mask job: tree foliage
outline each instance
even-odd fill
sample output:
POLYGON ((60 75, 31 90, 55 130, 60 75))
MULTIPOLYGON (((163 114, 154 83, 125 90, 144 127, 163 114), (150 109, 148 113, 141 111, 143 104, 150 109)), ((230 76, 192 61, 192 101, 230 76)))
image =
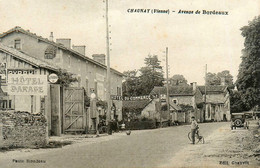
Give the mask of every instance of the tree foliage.
POLYGON ((178 74, 174 75, 169 79, 171 87, 172 86, 176 86, 180 85, 181 86, 188 85, 186 78, 182 75, 178 74))
POLYGON ((139 95, 139 88, 138 90, 139 86, 139 80, 137 75, 138 71, 139 70, 132 70, 130 71, 126 71, 123 73, 125 77, 124 78, 125 81, 123 82, 122 87, 123 92, 123 96, 135 96, 139 95))
POLYGON ((139 70, 135 70, 129 71, 124 72, 125 76, 125 82, 123 82, 123 95, 126 96, 134 96, 147 95, 151 92, 155 85, 156 86, 163 86, 163 79, 164 81, 162 66, 160 66, 160 62, 157 56, 158 55, 147 55, 149 56, 145 58, 145 66, 140 68, 139 70), (140 75, 137 74, 140 73, 140 75))
POLYGON ((67 70, 59 69, 57 73, 58 79, 59 77, 58 81, 58 85, 59 83, 62 87, 66 87, 70 86, 70 84, 78 81, 79 80, 75 77, 73 77, 73 74, 66 71, 67 70))
POLYGON ((216 73, 218 74, 209 72, 208 71, 206 80, 208 85, 221 85, 222 83, 221 79, 222 80, 223 78, 225 81, 225 85, 230 86, 228 87, 232 87, 234 86, 233 81, 233 77, 230 73, 230 71, 226 70, 225 70, 221 72, 216 73))
POLYGON ((260 16, 258 16, 246 26, 245 26, 241 28, 242 34, 242 35, 245 39, 244 44, 244 48, 242 51, 242 61, 239 67, 239 72, 237 78, 236 84, 239 92, 240 92, 242 101, 245 103, 247 109, 250 109, 257 105, 260 105, 260 76, 259 72, 260 68, 260 16))
POLYGON ((241 93, 240 93, 237 91, 233 91, 235 90, 231 91, 230 96, 230 107, 231 113, 236 112, 241 112, 246 110, 246 106, 244 102, 241 99, 241 93))

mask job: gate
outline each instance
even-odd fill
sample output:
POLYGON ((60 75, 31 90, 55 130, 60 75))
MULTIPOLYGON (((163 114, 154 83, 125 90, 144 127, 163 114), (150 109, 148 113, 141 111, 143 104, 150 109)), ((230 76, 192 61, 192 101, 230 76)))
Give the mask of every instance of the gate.
POLYGON ((84 88, 77 88, 69 87, 63 89, 63 133, 72 132, 83 132, 85 131, 86 123, 86 116, 84 110, 84 88))

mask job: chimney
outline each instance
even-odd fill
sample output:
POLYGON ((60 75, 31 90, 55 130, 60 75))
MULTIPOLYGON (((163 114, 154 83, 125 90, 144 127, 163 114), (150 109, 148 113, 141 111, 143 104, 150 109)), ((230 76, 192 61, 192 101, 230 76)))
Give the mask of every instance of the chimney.
POLYGON ((94 54, 92 55, 93 59, 94 60, 100 63, 105 65, 105 60, 106 62, 105 58, 105 54, 94 54))
POLYGON ((72 48, 73 50, 83 55, 85 55, 85 50, 86 46, 84 45, 77 46, 73 45, 72 48))
POLYGON ((225 77, 221 77, 221 85, 224 86, 226 85, 225 81, 225 77))
POLYGON ((63 45, 67 48, 71 49, 71 39, 67 38, 59 38, 61 39, 56 39, 56 43, 59 43, 63 45))
POLYGON ((50 41, 53 41, 53 32, 51 32, 49 38, 50 41))
POLYGON ((196 91, 197 86, 197 82, 193 82, 191 86, 192 86, 194 92, 195 91, 196 91))

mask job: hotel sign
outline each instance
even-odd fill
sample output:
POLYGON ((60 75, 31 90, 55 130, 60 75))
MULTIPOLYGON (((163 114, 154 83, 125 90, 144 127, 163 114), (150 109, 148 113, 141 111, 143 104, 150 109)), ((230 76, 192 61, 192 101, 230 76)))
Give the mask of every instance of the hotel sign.
POLYGON ((47 95, 47 75, 35 75, 29 74, 31 75, 25 74, 8 74, 8 94, 13 95, 43 95, 43 96, 47 95))

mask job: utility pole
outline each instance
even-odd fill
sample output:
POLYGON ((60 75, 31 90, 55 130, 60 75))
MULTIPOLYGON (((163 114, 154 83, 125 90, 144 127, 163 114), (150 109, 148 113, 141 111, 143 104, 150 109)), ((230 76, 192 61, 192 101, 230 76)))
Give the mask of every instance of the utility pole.
POLYGON ((205 109, 204 116, 204 121, 205 119, 206 114, 205 116, 206 110, 206 102, 207 88, 206 90, 207 84, 207 63, 205 66, 205 88, 204 92, 205 90, 205 94, 204 101, 205 107, 204 111, 205 109))
POLYGON ((167 109, 169 116, 169 120, 170 118, 170 111, 169 96, 169 79, 168 75, 169 77, 168 68, 168 47, 166 47, 166 79, 167 85, 166 83, 167 94, 166 92, 167 96, 166 94, 167 98, 166 96, 167 109))
POLYGON ((109 42, 109 33, 108 16, 108 0, 106 0, 106 45, 107 61, 107 85, 106 90, 107 90, 106 94, 107 104, 108 105, 107 108, 106 123, 108 124, 109 120, 110 122, 111 116, 111 109, 110 94, 111 90, 110 83, 111 82, 110 79, 110 55, 109 51, 110 53, 109 42))

